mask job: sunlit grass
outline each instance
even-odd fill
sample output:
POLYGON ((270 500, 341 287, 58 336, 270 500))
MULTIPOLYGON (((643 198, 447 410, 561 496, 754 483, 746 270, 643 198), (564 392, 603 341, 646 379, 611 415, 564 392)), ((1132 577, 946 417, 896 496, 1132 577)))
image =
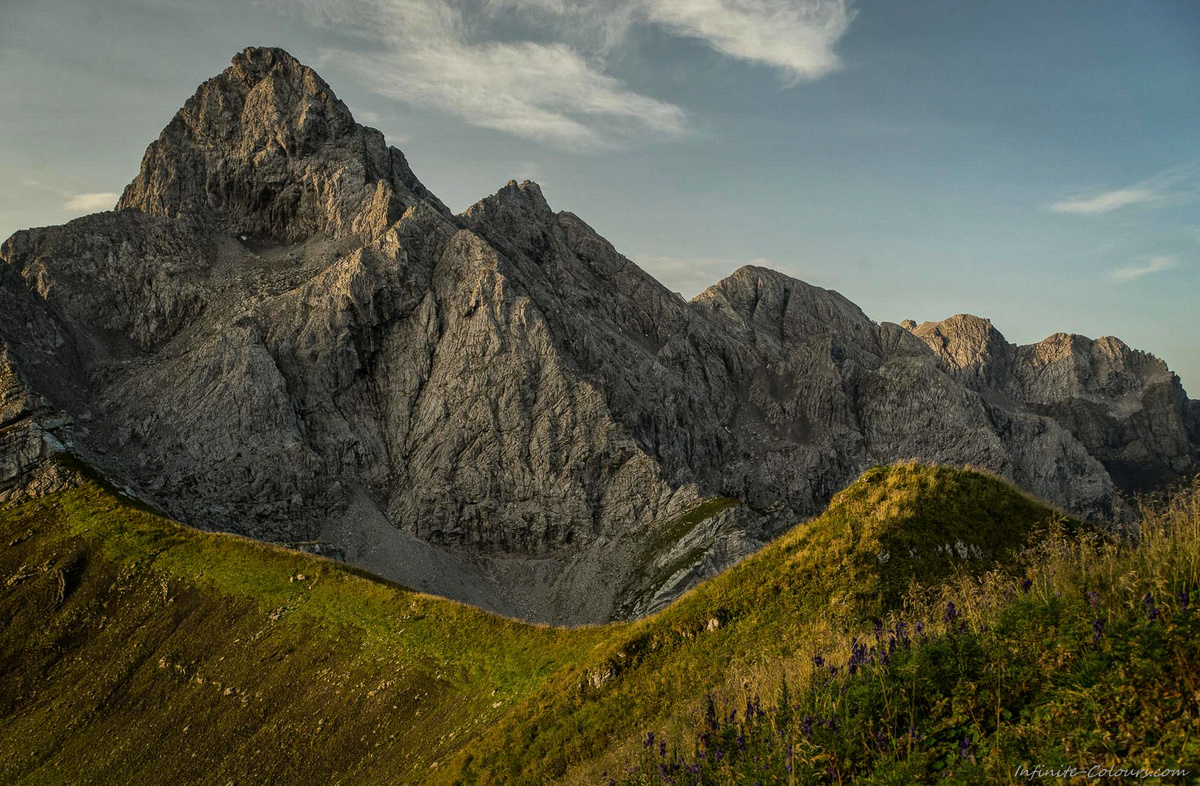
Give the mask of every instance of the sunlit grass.
POLYGON ((1140 529, 1129 538, 1066 527, 1059 520, 1019 557, 1020 571, 957 572, 942 583, 913 586, 900 604, 875 623, 846 630, 815 624, 792 656, 758 663, 710 695, 716 713, 694 704, 687 725, 657 732, 654 744, 627 747, 625 762, 611 768, 613 781, 635 783, 848 782, 910 783, 945 777, 964 782, 1001 782, 1016 779, 1017 768, 1189 768, 1200 762, 1200 622, 1196 617, 1194 596, 1200 584, 1200 483, 1140 501, 1140 529))

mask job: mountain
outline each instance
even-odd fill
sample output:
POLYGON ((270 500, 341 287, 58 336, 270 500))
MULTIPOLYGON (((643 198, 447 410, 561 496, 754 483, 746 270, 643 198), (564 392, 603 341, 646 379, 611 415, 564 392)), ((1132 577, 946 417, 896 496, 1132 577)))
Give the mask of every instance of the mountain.
POLYGON ((1116 340, 1067 339, 1063 352, 1014 349, 972 324, 909 328, 873 321, 843 296, 762 268, 744 267, 689 302, 661 286, 572 213, 552 211, 536 183, 511 183, 456 216, 430 193, 378 131, 359 125, 321 77, 279 49, 251 48, 197 90, 152 145, 115 211, 14 234, 0 251, 0 496, 11 502, 63 489, 75 481, 52 456, 73 453, 133 496, 180 521, 333 555, 400 583, 529 620, 579 624, 644 615, 754 551, 800 518, 818 514, 836 492, 870 466, 909 459, 986 468, 1074 515, 1097 520, 1113 514, 1132 479, 1176 477, 1198 456, 1200 410, 1160 362, 1132 351, 1101 363, 1116 340))
POLYGON ((1178 479, 1200 463, 1200 402, 1188 400, 1178 378, 1162 361, 1111 336, 1098 339, 1059 333, 1033 345, 1013 346, 986 320, 969 315, 958 315, 946 320, 912 327, 913 333, 927 343, 957 379, 983 395, 1048 416, 1064 426, 1103 464, 1118 487, 1129 492, 1153 490, 1178 479))

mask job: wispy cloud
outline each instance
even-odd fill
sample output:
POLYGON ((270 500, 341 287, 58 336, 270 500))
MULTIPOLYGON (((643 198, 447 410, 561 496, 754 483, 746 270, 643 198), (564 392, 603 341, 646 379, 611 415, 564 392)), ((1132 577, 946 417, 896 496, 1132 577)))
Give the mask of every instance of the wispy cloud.
POLYGON ((603 48, 611 48, 622 43, 630 26, 641 23, 657 26, 673 35, 701 40, 725 55, 778 69, 792 82, 820 78, 841 65, 834 48, 847 31, 856 14, 848 0, 487 0, 488 9, 524 11, 564 20, 560 31, 579 41, 600 42, 603 48))
POLYGON ((299 9, 311 24, 333 28, 372 42, 376 51, 328 50, 324 56, 352 68, 370 89, 382 95, 418 106, 433 107, 458 116, 470 124, 568 148, 592 149, 616 147, 632 135, 646 133, 676 138, 686 131, 685 113, 676 105, 634 92, 564 43, 492 40, 487 34, 485 4, 451 4, 445 0, 278 0, 284 6, 299 9))
POLYGON ((530 139, 576 148, 603 148, 617 146, 629 134, 648 131, 671 137, 682 135, 686 126, 684 112, 676 106, 626 90, 619 81, 593 69, 578 53, 563 45, 497 43, 468 46, 450 45, 393 51, 379 56, 340 52, 338 57, 355 68, 361 78, 379 94, 409 103, 432 106, 457 115, 472 124, 530 139))
POLYGON ((1131 205, 1165 203, 1181 195, 1170 193, 1181 184, 1196 177, 1200 172, 1200 162, 1193 162, 1166 170, 1148 179, 1128 187, 1080 194, 1051 203, 1046 208, 1052 212, 1091 215, 1105 214, 1131 205))
POLYGON ((1156 201, 1158 195, 1148 189, 1132 188, 1130 189, 1120 189, 1104 192, 1088 197, 1064 200, 1051 204, 1049 208, 1052 212, 1071 213, 1088 215, 1107 213, 1125 206, 1156 201))
POLYGON ((89 213, 113 209, 119 198, 119 194, 110 192, 100 192, 98 193, 70 194, 62 206, 64 210, 89 213))
POLYGON ((840 63, 834 47, 846 33, 855 13, 844 0, 644 0, 644 12, 649 20, 677 33, 704 41, 718 51, 736 58, 777 68, 794 82, 819 78, 838 68, 840 63))
POLYGON ((325 56, 351 68, 374 92, 409 104, 440 109, 474 125, 572 149, 618 148, 635 136, 678 138, 687 132, 688 122, 682 107, 638 92, 604 71, 604 54, 624 41, 631 24, 650 24, 678 36, 700 39, 728 56, 775 67, 792 82, 821 77, 839 66, 834 49, 854 16, 844 0, 479 0, 273 0, 278 5, 300 11, 310 23, 364 39, 370 51, 328 50, 325 56))
POLYGON ((1178 258, 1174 256, 1152 256, 1145 263, 1128 266, 1110 271, 1109 278, 1117 282, 1128 282, 1146 275, 1170 270, 1178 266, 1178 258))

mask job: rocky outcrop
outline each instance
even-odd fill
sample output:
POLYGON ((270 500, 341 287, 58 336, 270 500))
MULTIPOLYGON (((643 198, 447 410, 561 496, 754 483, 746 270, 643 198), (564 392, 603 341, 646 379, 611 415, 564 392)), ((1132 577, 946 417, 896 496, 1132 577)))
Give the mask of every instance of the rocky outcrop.
POLYGON ((1155 356, 1131 348, 1113 336, 1094 339, 1059 332, 1034 345, 1013 346, 986 320, 964 314, 936 323, 925 323, 912 331, 932 348, 952 375, 982 395, 1005 401, 1049 417, 1067 429, 1094 456, 1102 462, 1118 487, 1127 492, 1152 490, 1192 472, 1200 462, 1200 441, 1192 424, 1197 403, 1188 399, 1178 378, 1155 356))
POLYGON ((0 504, 15 503, 69 487, 75 482, 75 473, 59 462, 52 460, 55 455, 65 453, 67 449, 63 442, 64 430, 70 430, 71 423, 50 407, 44 398, 31 390, 11 361, 7 348, 0 346, 0 504))
POLYGON ((0 348, 3 358, 0 482, 14 499, 58 448, 74 453, 147 502, 184 521, 340 555, 394 580, 528 619, 578 623, 646 613, 758 547, 798 517, 813 514, 867 466, 909 459, 986 467, 1079 516, 1107 516, 1116 503, 1109 444, 1133 445, 1168 465, 1182 454, 1177 432, 1195 435, 1200 414, 1144 357, 1109 344, 1029 357, 979 320, 921 328, 875 323, 843 296, 762 268, 744 267, 688 303, 667 290, 571 213, 553 211, 536 184, 512 182, 456 217, 428 192, 376 131, 359 126, 321 78, 280 50, 251 49, 196 92, 148 152, 116 211, 14 235, 0 250, 0 348), (1182 426, 1164 430, 1159 412, 1173 407, 1182 426))
POLYGON ((202 85, 146 151, 138 177, 127 187, 117 206, 173 218, 197 217, 227 233, 259 241, 293 242, 315 235, 375 234, 390 225, 415 203, 426 202, 448 216, 449 212, 416 178, 399 150, 387 146, 380 131, 359 125, 316 72, 279 49, 253 48, 236 55, 230 68, 202 85))

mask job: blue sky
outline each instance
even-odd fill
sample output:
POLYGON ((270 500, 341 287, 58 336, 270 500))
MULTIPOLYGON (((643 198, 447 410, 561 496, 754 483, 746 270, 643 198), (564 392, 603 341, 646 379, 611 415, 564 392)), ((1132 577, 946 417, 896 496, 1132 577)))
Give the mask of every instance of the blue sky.
POLYGON ((1027 344, 1059 331, 1119 337, 1166 360, 1195 397, 1200 395, 1200 3, 1189 0, 1138 3, 774 0, 281 0, 194 3, 181 0, 2 0, 0 30, 0 236, 109 207, 137 170, 143 150, 200 82, 224 69, 233 53, 248 45, 280 45, 319 71, 362 122, 380 128, 408 157, 419 177, 457 211, 513 178, 538 180, 554 208, 575 212, 670 287, 691 296, 743 264, 755 262, 843 292, 877 320, 932 320, 963 312, 989 317, 1010 340, 1027 344))

